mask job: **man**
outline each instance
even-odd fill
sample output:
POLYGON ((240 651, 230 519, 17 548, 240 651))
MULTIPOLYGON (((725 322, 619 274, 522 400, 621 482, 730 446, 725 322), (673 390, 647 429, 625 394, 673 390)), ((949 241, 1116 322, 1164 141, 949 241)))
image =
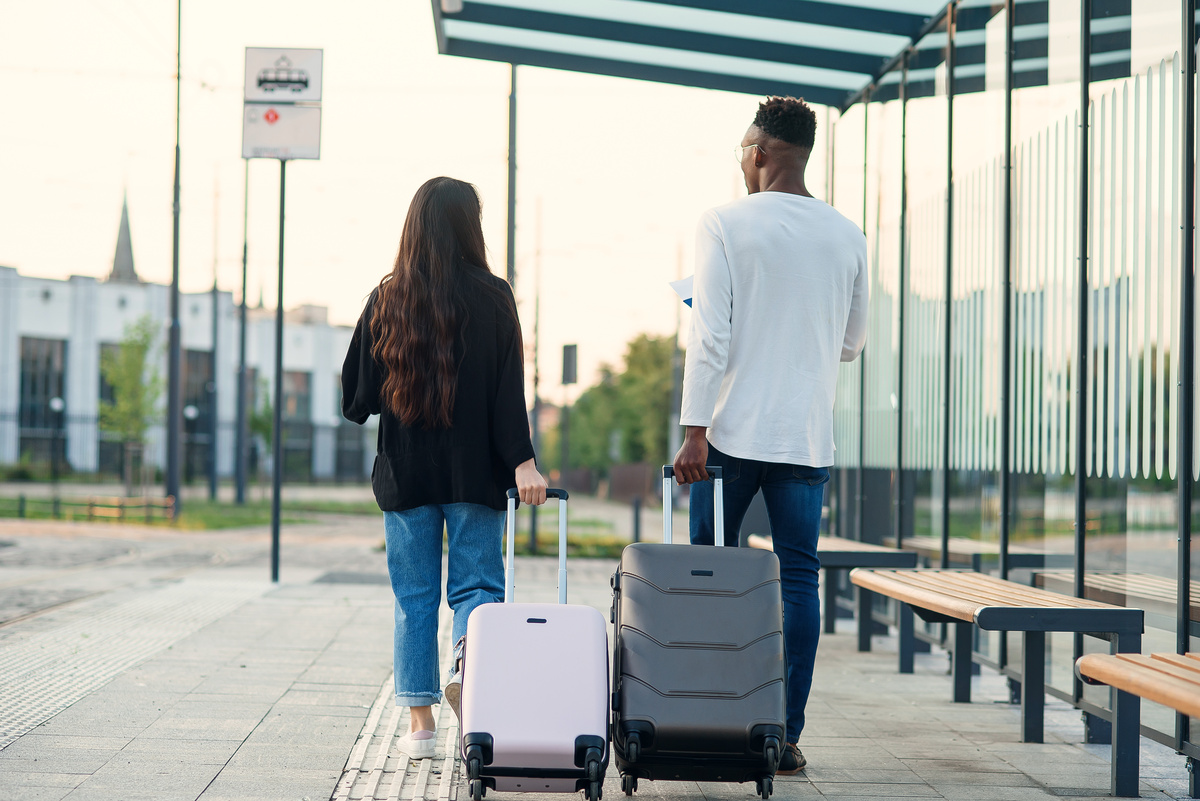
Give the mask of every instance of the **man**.
POLYGON ((763 492, 781 570, 787 674, 787 740, 778 773, 795 774, 807 763, 798 747, 820 631, 817 544, 824 490, 834 458, 832 417, 839 361, 855 360, 865 344, 868 292, 865 236, 857 226, 806 190, 804 173, 815 139, 816 115, 801 99, 772 97, 763 102, 737 150, 749 196, 706 212, 698 225, 692 318, 688 341, 681 416, 687 436, 673 463, 680 484, 690 484, 691 543, 713 544, 713 488, 704 466, 721 465, 724 477, 725 545, 737 545, 740 524, 755 493, 763 492))

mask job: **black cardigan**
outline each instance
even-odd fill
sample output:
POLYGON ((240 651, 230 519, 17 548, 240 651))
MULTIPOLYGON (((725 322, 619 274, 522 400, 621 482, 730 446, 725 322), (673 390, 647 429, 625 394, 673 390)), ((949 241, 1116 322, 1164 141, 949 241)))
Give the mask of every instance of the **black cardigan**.
POLYGON ((454 343, 454 356, 458 369, 451 428, 439 429, 406 426, 380 404, 384 369, 371 355, 373 338, 369 327, 378 291, 371 295, 355 329, 342 369, 342 413, 347 419, 362 425, 372 413, 381 415, 372 483, 378 504, 382 511, 402 511, 426 505, 470 502, 504 510, 506 490, 515 486, 514 468, 535 456, 531 441, 524 394, 523 361, 514 300, 508 283, 486 271, 464 265, 459 294, 462 325, 454 343), (501 292, 488 291, 484 281, 501 292))

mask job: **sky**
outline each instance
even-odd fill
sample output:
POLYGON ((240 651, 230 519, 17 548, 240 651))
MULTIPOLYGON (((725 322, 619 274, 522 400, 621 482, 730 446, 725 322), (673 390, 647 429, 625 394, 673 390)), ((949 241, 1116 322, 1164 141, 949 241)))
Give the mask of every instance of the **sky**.
MULTIPOLYGON (((284 306, 327 305, 332 323, 353 325, 370 290, 391 269, 406 208, 416 188, 431 176, 448 175, 475 183, 484 200, 484 231, 494 273, 505 272, 509 66, 438 55, 428 0, 355 0, 338 4, 305 0, 281 3, 184 0, 182 21, 181 180, 181 284, 183 291, 205 291, 214 281, 240 298, 245 163, 240 157, 245 46, 324 48, 321 160, 289 162, 287 176, 284 306)), ((522 67, 518 69, 517 295, 528 345, 533 345, 534 299, 540 271, 540 367, 543 398, 559 403, 562 344, 579 344, 579 390, 594 382, 600 363, 619 364, 626 342, 640 333, 673 334, 679 304, 666 282, 691 273, 695 222, 704 210, 746 194, 733 154, 761 97, 522 67)), ((170 283, 173 167, 175 132, 175 4, 158 0, 95 0, 47 4, 0 0, 0 263, 33 277, 105 276, 111 268, 123 195, 127 193, 136 270, 147 281, 170 283)), ((256 159, 249 164, 249 300, 275 305, 280 164, 256 159)))

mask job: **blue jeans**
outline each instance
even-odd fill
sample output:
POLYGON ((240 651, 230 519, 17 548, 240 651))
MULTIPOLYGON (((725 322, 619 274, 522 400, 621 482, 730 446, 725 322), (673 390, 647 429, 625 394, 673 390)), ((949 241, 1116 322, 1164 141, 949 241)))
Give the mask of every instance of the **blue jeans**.
POLYGON ((442 555, 443 527, 447 533, 449 549, 446 588, 447 602, 453 611, 452 643, 466 633, 468 615, 479 604, 504 601, 504 572, 501 549, 505 513, 478 504, 462 503, 445 505, 428 505, 400 512, 384 512, 386 554, 390 579, 395 598, 394 667, 396 702, 398 706, 428 706, 441 700, 438 651, 438 622, 442 583, 442 555))
MULTIPOLYGON (((708 465, 723 467, 725 534, 725 545, 737 547, 739 540, 739 528, 754 495, 761 489, 768 512, 775 551, 780 563, 784 619, 785 650, 787 661, 787 742, 796 743, 804 727, 806 705, 810 691, 820 631, 817 542, 821 518, 824 486, 829 480, 829 468, 763 462, 732 457, 721 452, 709 443, 708 465)), ((690 538, 692 543, 711 545, 714 541, 714 484, 710 480, 690 485, 690 538)))

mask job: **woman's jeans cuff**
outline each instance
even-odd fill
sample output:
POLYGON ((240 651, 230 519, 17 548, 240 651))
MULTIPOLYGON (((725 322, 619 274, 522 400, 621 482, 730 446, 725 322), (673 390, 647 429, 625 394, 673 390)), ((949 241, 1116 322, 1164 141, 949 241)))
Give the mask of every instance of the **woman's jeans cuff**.
POLYGON ((396 705, 399 707, 416 707, 429 706, 440 703, 442 699, 442 692, 437 692, 430 694, 396 694, 396 705))

